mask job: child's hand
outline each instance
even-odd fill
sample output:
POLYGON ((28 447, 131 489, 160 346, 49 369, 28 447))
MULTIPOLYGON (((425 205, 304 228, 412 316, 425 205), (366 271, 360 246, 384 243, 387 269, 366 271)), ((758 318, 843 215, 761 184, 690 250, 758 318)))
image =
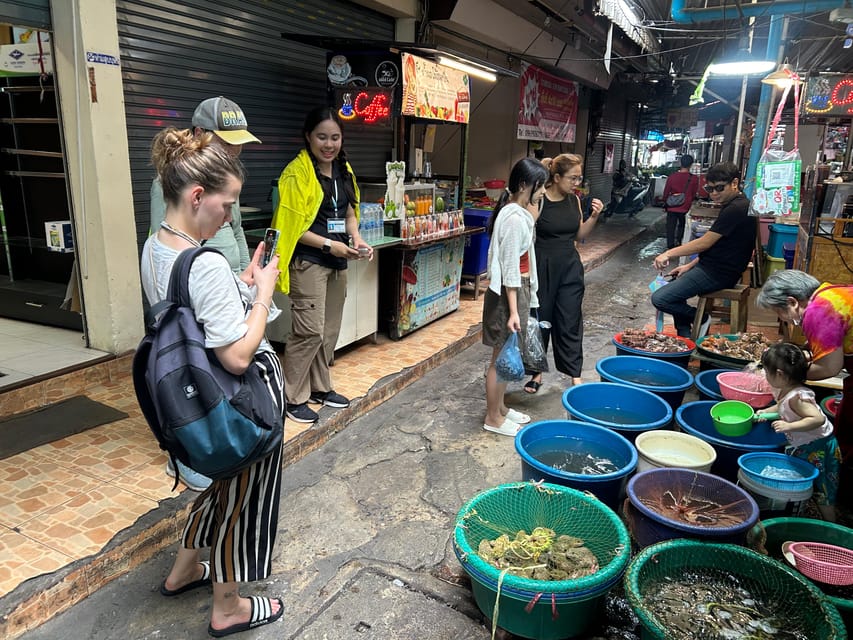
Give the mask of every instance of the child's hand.
POLYGON ((786 433, 791 431, 790 423, 782 420, 776 420, 771 423, 772 427, 776 433, 786 433))

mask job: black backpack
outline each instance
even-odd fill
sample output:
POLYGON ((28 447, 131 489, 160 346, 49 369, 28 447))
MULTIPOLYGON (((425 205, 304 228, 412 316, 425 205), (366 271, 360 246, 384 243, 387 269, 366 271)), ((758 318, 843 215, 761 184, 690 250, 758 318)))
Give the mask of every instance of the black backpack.
POLYGON ((242 469, 265 457, 281 446, 283 429, 282 412, 271 395, 259 367, 254 363, 239 377, 224 369, 212 350, 205 348, 205 334, 190 305, 188 282, 191 264, 198 255, 216 250, 204 247, 182 251, 172 267, 167 298, 151 307, 145 317, 146 333, 135 352, 132 369, 134 386, 139 406, 162 450, 167 451, 174 465, 175 458, 197 472, 214 479, 232 477, 242 469))

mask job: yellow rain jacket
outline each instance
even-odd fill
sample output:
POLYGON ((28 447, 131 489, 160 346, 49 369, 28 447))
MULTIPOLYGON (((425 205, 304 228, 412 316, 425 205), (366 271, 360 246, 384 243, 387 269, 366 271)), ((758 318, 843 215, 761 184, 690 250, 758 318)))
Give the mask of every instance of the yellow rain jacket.
MULTIPOLYGON (((299 152, 296 158, 287 165, 281 174, 278 183, 279 200, 272 221, 272 226, 281 232, 277 249, 280 273, 277 285, 279 290, 285 294, 289 293, 289 265, 299 238, 310 228, 322 203, 323 193, 321 185, 316 176, 315 169, 308 151, 304 149, 299 152)), ((356 202, 360 201, 360 194, 352 168, 347 162, 347 167, 353 180, 356 202)), ((359 219, 359 208, 357 203, 353 205, 356 218, 359 219)))

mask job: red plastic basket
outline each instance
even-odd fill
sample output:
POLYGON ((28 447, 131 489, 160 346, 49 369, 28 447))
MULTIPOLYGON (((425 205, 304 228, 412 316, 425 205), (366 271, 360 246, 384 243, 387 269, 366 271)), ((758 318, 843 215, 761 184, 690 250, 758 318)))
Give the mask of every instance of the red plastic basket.
POLYGON ((806 576, 814 580, 827 584, 842 586, 853 585, 853 551, 839 546, 824 543, 810 542, 793 542, 788 545, 788 549, 795 559, 796 568, 806 576))
POLYGON ((745 402, 755 409, 764 408, 773 402, 773 395, 770 385, 762 375, 743 371, 732 371, 718 374, 717 379, 721 394, 725 399, 745 402))

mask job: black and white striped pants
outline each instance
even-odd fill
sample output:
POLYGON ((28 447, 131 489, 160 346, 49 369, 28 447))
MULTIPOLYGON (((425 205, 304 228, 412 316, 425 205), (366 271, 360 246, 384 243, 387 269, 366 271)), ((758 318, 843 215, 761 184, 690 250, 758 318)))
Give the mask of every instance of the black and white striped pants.
MULTIPOLYGON (((254 581, 266 578, 271 572, 273 549, 277 529, 282 473, 282 449, 278 448, 274 453, 241 471, 233 477, 216 481, 195 500, 182 536, 182 546, 191 549, 211 548, 210 561, 213 581, 221 583, 254 581)), ((283 380, 280 360, 275 353, 260 352, 252 366, 261 366, 270 393, 283 413, 284 405, 283 380)))

